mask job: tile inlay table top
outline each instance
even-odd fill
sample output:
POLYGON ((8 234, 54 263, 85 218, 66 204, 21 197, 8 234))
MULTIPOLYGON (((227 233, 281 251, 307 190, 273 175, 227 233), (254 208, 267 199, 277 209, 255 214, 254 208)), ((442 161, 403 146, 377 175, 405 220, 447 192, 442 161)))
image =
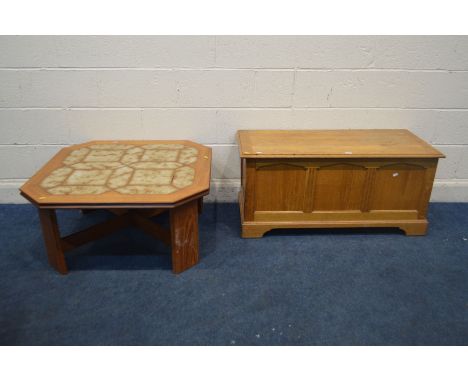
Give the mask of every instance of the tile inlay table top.
MULTIPOLYGON (((193 209, 201 210, 202 197, 209 193, 211 158, 211 148, 189 141, 93 141, 64 148, 19 189, 22 195, 38 207, 51 261, 50 247, 47 243, 47 236, 57 236, 55 217, 55 208, 95 209, 102 208, 111 210, 117 217, 126 216, 126 224, 132 223, 160 238, 164 235, 161 226, 154 230, 153 222, 148 218, 168 209, 171 209, 171 235, 176 234, 177 229, 175 221, 183 222, 183 217, 176 218, 176 210, 185 211, 184 215, 193 215, 193 209)), ((77 243, 70 245, 68 238, 53 238, 54 246, 59 246, 59 252, 75 247, 77 243)), ((63 258, 63 266, 62 273, 66 273, 66 266, 63 258)), ((55 263, 58 259, 52 259, 51 264, 57 268, 55 263)), ((169 232, 164 232, 168 243, 169 232)), ((174 242, 173 247, 173 263, 177 262, 174 258, 174 242)), ((96 232, 87 236, 95 238, 96 232)))
POLYGON ((174 202, 184 198, 187 193, 194 194, 206 190, 209 186, 210 148, 187 141, 172 141, 168 143, 164 141, 93 141, 87 143, 64 148, 21 188, 23 195, 43 204, 89 203, 92 194, 92 203, 102 202, 107 203, 155 203, 163 203, 174 202))

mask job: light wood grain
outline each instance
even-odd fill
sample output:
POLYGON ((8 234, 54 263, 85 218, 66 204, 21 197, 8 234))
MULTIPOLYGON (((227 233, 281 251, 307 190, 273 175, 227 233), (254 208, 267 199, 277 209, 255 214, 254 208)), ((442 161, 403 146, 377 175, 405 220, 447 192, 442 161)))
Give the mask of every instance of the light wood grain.
POLYGON ((39 209, 38 211, 48 258, 50 265, 62 274, 68 274, 68 269, 66 263, 59 230, 55 210, 49 209, 39 209))
POLYGON ((424 183, 426 168, 410 164, 389 164, 378 168, 376 172, 370 207, 371 210, 393 210, 418 209, 419 205, 419 201, 424 183))
POLYGON ((289 163, 278 163, 260 167, 256 169, 255 186, 256 194, 263 197, 255 199, 255 210, 266 211, 282 211, 286 210, 295 211, 302 211, 304 207, 304 194, 306 185, 305 168, 301 166, 297 166, 289 163))
POLYGON ((373 158, 380 157, 391 158, 444 157, 443 154, 407 130, 399 129, 392 130, 386 129, 370 130, 239 130, 238 135, 240 157, 245 158, 298 157, 307 158, 373 158))
POLYGON ((179 273, 184 271, 196 264, 198 261, 199 250, 198 233, 198 201, 192 201, 170 211, 171 236, 172 256, 172 268, 174 273, 179 273))
POLYGON ((342 130, 332 131, 240 131, 239 136, 242 161, 242 185, 239 197, 243 237, 260 237, 266 232, 274 228, 341 227, 399 227, 408 235, 422 235, 427 231, 427 209, 438 160, 443 155, 426 143, 405 130, 342 130), (342 156, 342 150, 348 150, 353 153, 342 156), (246 150, 259 150, 254 156, 246 150))
POLYGON ((426 219, 420 219, 416 220, 396 220, 374 221, 364 221, 360 220, 350 221, 341 221, 337 220, 328 222, 324 221, 312 221, 270 222, 245 222, 242 226, 241 238, 260 238, 266 233, 274 229, 286 229, 309 228, 398 228, 404 231, 407 236, 416 236, 425 235, 427 231, 428 223, 426 219))
POLYGON ((313 210, 318 211, 341 210, 356 210, 360 208, 365 183, 366 173, 366 169, 362 167, 349 164, 339 164, 321 167, 317 171, 313 193, 314 195, 313 210))

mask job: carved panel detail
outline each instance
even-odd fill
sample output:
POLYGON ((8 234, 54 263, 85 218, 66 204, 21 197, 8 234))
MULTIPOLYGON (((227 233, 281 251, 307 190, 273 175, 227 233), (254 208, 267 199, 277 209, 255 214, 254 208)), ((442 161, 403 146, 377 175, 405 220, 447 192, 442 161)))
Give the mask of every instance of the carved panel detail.
POLYGON ((363 167, 345 163, 339 163, 331 165, 319 167, 316 171, 313 194, 313 211, 319 211, 348 210, 360 210, 361 206, 367 170, 363 167))
POLYGON ((418 210, 421 194, 423 190, 426 168, 415 164, 403 163, 397 164, 390 164, 382 166, 376 170, 375 180, 370 202, 370 210, 418 210))

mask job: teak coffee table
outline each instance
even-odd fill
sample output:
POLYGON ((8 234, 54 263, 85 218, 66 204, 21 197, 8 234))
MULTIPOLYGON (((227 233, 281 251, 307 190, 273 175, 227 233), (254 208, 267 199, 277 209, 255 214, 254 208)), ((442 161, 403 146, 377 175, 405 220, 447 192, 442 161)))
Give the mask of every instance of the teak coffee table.
POLYGON ((130 225, 134 225, 150 235, 161 240, 172 247, 172 268, 174 273, 179 273, 198 263, 198 215, 201 211, 203 196, 209 194, 211 159, 211 148, 188 141, 92 141, 63 149, 19 189, 21 194, 38 208, 49 264, 62 274, 68 273, 64 252, 109 234, 130 225), (115 216, 109 220, 65 237, 60 236, 55 209, 79 209, 84 212, 95 209, 103 209, 111 211, 115 216), (155 223, 150 218, 168 210, 170 214, 170 231, 155 223))
POLYGON ((238 132, 241 163, 241 181, 240 204, 242 228, 242 236, 246 238, 260 237, 269 230, 279 228, 375 227, 399 227, 408 235, 425 235, 428 223, 426 216, 438 160, 443 154, 407 130, 256 130, 238 132))

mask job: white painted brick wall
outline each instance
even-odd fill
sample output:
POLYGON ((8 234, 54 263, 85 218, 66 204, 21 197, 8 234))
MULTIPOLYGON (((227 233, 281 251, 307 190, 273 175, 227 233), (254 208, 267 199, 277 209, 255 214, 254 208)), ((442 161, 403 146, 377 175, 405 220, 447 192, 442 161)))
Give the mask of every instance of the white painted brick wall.
POLYGON ((213 147, 213 186, 210 200, 234 201, 239 184, 239 160, 234 133, 240 129, 292 129, 407 128, 434 145, 448 156, 440 162, 432 200, 468 202, 468 36, 133 36, 0 36, 0 202, 21 202, 16 189, 59 149, 67 145, 94 139, 190 139, 213 147))

